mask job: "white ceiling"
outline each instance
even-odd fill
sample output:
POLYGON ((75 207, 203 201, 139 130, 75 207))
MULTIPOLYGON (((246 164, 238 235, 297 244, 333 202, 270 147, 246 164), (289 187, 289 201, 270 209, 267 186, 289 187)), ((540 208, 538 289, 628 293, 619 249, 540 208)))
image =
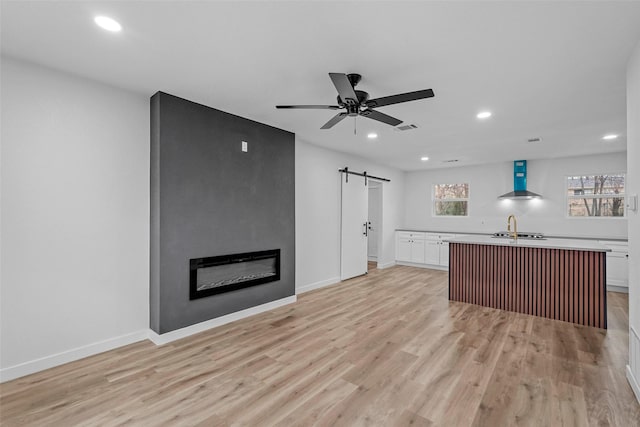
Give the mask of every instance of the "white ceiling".
POLYGON ((405 2, 395 1, 307 2, 121 1, 117 2, 1 1, 2 53, 67 71, 150 96, 160 90, 296 133, 300 140, 369 158, 379 163, 407 170, 449 166, 442 161, 459 158, 458 165, 622 151, 626 150, 625 64, 640 36, 640 2, 522 2, 405 2), (373 98, 432 87, 436 97, 378 109, 419 128, 403 132, 365 118, 357 118, 357 136, 350 117, 329 130, 318 129, 336 112, 319 110, 275 110, 275 104, 335 104, 336 93, 327 72, 357 72, 364 76, 357 89, 368 91, 373 98), (122 24, 123 32, 115 34, 103 31, 92 22, 96 14, 110 15, 122 24), (487 108, 494 116, 484 122, 475 118, 476 113, 487 108), (604 143, 600 138, 609 132, 623 135, 617 141, 604 143), (370 130, 381 135, 373 142, 365 137, 370 130), (529 137, 543 137, 538 145, 525 142, 529 137), (425 163, 418 159, 425 155, 432 159, 425 163))

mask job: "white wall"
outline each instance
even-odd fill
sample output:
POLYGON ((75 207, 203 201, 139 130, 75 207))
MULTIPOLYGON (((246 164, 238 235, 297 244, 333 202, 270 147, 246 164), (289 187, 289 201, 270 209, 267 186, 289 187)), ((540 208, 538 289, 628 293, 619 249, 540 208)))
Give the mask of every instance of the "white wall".
POLYGON ((1 174, 1 257, 0 372, 4 380, 138 339, 148 327, 149 215, 149 106, 147 97, 47 69, 2 57, 1 174))
POLYGON ((401 225, 403 217, 403 201, 404 173, 398 170, 377 165, 365 159, 329 150, 298 140, 296 144, 296 288, 298 292, 338 281, 340 276, 340 217, 341 189, 340 184, 341 174, 337 170, 346 166, 352 170, 390 179, 392 181, 383 183, 382 195, 383 201, 382 225, 383 231, 378 258, 379 265, 384 266, 394 262, 395 256, 394 231, 401 225))
POLYGON ((506 229, 506 217, 513 212, 518 220, 518 229, 522 231, 541 232, 550 235, 621 238, 627 238, 627 220, 618 218, 612 219, 570 219, 566 217, 564 181, 566 175, 577 174, 626 172, 626 154, 622 153, 543 160, 531 160, 527 162, 527 189, 543 196, 540 200, 523 201, 497 200, 498 196, 513 190, 513 162, 508 162, 475 166, 408 172, 405 181, 405 227, 443 231, 476 232, 490 233, 506 229), (452 218, 433 217, 431 198, 433 184, 467 182, 470 186, 469 216, 452 218))
MULTIPOLYGON (((640 331, 640 219, 638 211, 629 214, 628 223, 629 251, 629 313, 630 335, 630 369, 628 370, 629 378, 638 399, 640 402, 640 339, 638 335, 640 331)), ((640 194, 640 43, 639 41, 629 62, 627 72, 627 160, 628 164, 627 187, 629 194, 640 194)))

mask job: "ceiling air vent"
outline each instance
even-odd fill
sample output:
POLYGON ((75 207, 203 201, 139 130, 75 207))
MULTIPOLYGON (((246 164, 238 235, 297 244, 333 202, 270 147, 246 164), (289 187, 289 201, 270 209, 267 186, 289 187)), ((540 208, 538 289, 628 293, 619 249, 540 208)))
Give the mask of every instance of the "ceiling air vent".
POLYGON ((542 138, 540 137, 536 137, 532 138, 528 138, 527 141, 529 143, 538 143, 542 141, 542 138))
POLYGON ((404 125, 396 127, 395 129, 399 131, 405 131, 415 129, 418 127, 414 124, 407 124, 409 125, 404 125))
POLYGON ((451 159, 447 160, 444 160, 443 163, 454 163, 460 161, 457 159, 451 159))

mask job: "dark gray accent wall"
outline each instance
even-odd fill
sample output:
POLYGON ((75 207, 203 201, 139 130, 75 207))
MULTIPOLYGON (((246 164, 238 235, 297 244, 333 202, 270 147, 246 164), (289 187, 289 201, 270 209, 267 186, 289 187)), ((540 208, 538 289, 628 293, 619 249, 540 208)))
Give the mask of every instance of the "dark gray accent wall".
POLYGON ((150 328, 160 334, 289 296, 295 295, 295 275, 294 134, 164 93, 158 92, 151 99, 151 191, 150 328), (189 259, 281 248, 281 280, 195 300, 189 300, 189 259), (241 152, 241 141, 248 141, 248 152, 241 152))

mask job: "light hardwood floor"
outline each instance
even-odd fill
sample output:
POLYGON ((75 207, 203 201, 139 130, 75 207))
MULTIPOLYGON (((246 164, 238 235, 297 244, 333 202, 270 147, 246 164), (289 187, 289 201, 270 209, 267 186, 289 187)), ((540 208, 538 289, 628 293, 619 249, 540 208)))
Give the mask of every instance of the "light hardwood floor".
POLYGON ((625 365, 628 352, 627 299, 623 294, 608 293, 609 327, 607 331, 456 302, 447 300, 447 272, 397 266, 301 295, 297 303, 159 347, 145 341, 0 385, 0 422, 3 426, 142 425, 262 426, 355 425, 531 426, 590 425, 634 426, 640 424, 640 408, 625 378, 625 365))

